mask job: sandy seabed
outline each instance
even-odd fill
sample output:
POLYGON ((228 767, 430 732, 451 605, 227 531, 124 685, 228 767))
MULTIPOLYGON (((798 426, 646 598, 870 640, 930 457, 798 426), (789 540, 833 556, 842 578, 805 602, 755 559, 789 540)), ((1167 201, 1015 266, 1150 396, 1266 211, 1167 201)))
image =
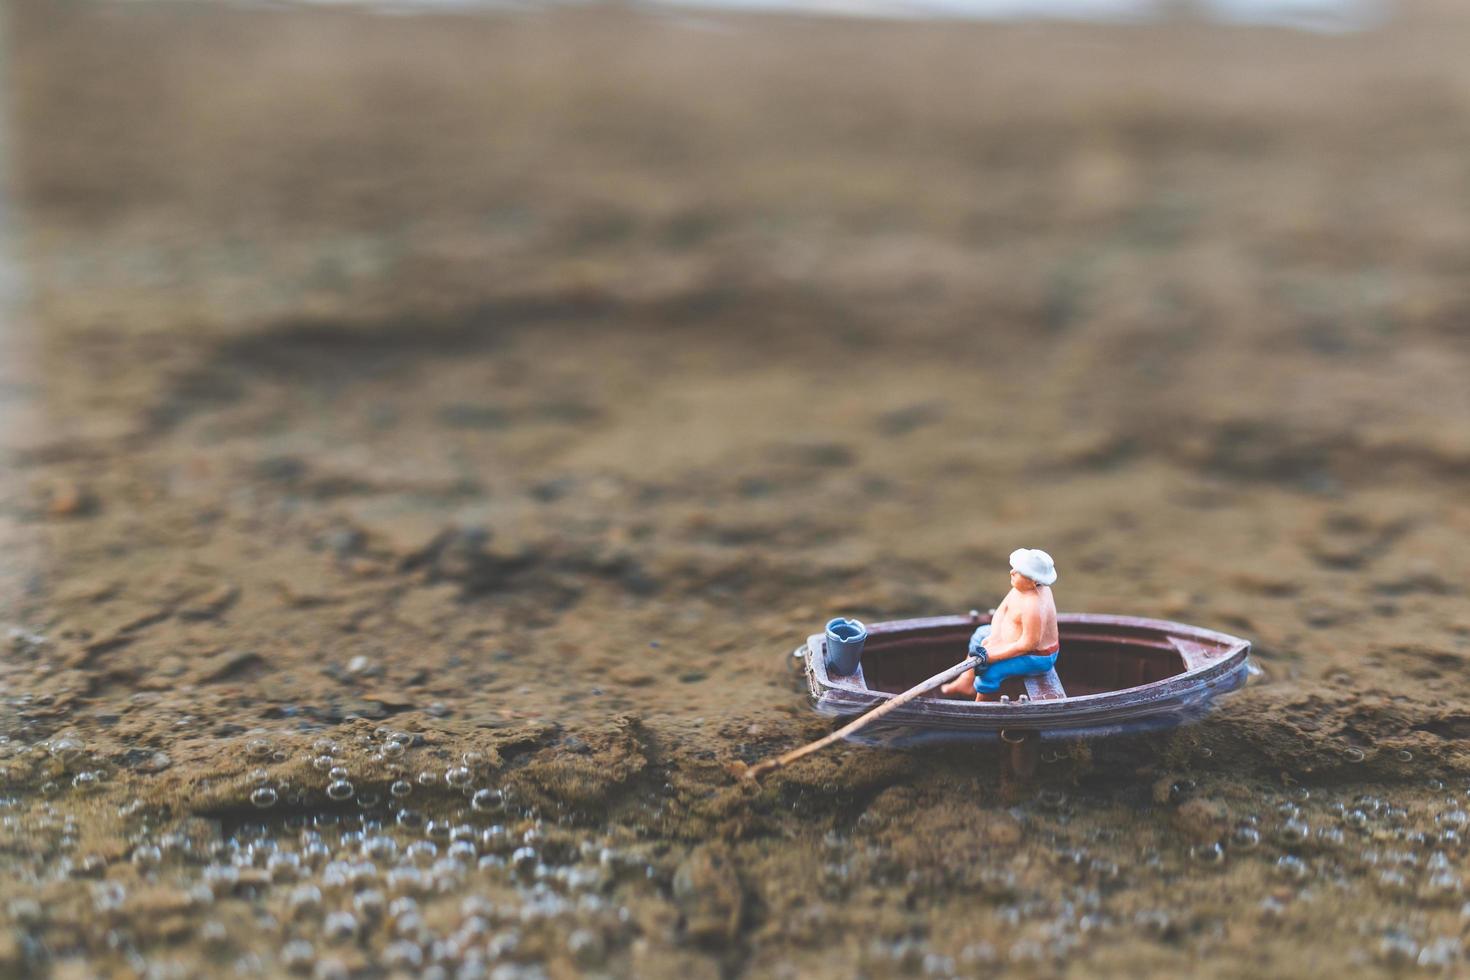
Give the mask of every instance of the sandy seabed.
POLYGON ((1410 4, 1382 31, 1338 37, 1172 24, 1120 27, 896 23, 594 11, 382 17, 348 11, 19 1, 8 9, 5 245, 21 274, 0 337, 0 974, 22 976, 852 977, 981 975, 1358 976, 1403 969, 1463 973, 1470 776, 1470 278, 1470 20, 1454 4, 1410 4), (725 770, 821 735, 831 723, 810 713, 790 651, 834 613, 884 620, 994 605, 1014 547, 1044 547, 1058 558, 1061 608, 1171 618, 1249 637, 1263 675, 1203 723, 1168 735, 1047 746, 1034 782, 1011 779, 995 745, 829 750, 751 788, 725 770))

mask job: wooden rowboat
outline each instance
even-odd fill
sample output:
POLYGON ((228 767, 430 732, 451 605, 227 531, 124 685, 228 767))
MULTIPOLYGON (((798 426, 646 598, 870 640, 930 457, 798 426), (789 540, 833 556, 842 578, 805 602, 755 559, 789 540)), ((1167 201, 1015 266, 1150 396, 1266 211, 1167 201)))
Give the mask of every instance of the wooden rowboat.
MULTIPOLYGON (((1002 702, 975 702, 972 696, 950 698, 937 689, 895 708, 884 722, 939 733, 1031 732, 1062 737, 1100 736, 1175 725, 1192 720, 1208 708, 1211 697, 1241 687, 1251 670, 1248 640, 1197 627, 1153 619, 1091 614, 1065 614, 1058 617, 1061 650, 1054 669, 1046 675, 1008 679, 1001 688, 1002 702)), ((796 654, 804 657, 807 681, 818 711, 848 717, 879 707, 887 700, 965 658, 971 632, 991 617, 973 611, 969 616, 936 617, 872 624, 857 671, 847 676, 830 676, 825 660, 825 635, 814 634, 796 654)))

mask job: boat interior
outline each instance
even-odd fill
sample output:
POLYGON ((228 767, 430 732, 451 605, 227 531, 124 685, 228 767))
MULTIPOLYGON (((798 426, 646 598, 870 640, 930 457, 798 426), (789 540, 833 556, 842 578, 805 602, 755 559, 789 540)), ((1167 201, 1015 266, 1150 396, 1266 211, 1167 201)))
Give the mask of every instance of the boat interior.
MULTIPOLYGON (((1135 635, 1118 635, 1116 630, 1104 634, 1092 629, 1068 629, 1064 623, 1061 630, 1061 649, 1052 677, 1006 679, 999 692, 1015 700, 1026 693, 1035 701, 1112 692, 1142 686, 1184 673, 1188 669, 1181 651, 1169 637, 1156 632, 1139 632, 1135 635)), ((898 694, 966 657, 969 629, 960 632, 874 638, 863 652, 861 672, 868 689, 898 694)), ((972 696, 957 695, 955 699, 972 700, 972 696)), ((946 697, 936 691, 928 697, 946 697)))

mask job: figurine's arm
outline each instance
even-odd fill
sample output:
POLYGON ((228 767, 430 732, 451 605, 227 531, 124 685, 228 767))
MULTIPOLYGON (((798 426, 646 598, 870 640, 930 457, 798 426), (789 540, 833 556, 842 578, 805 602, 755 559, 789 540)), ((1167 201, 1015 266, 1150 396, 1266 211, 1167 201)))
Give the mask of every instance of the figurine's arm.
POLYGON ((1004 660, 1034 651, 1040 639, 1041 627, 1041 619, 1039 609, 1034 602, 1023 603, 1019 615, 1021 634, 1017 640, 996 649, 986 648, 990 661, 1004 660))

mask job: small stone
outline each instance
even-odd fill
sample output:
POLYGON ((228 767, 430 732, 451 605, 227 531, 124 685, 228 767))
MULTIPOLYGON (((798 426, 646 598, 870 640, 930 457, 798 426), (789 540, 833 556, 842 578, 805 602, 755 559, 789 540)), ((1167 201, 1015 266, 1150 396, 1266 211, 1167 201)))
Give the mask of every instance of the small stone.
POLYGON ((227 650, 199 663, 196 668, 195 679, 200 683, 213 683, 226 680, 264 663, 263 657, 253 651, 227 650))
POLYGON ((442 545, 447 533, 453 529, 446 528, 438 514, 426 512, 395 511, 390 513, 375 514, 365 519, 363 528, 371 548, 389 553, 401 561, 411 563, 422 561, 437 547, 442 545))
POLYGON ((46 510, 48 516, 61 518, 81 516, 91 512, 95 507, 95 500, 83 486, 71 481, 64 481, 52 487, 47 497, 46 510))
POLYGON ((173 764, 170 757, 166 752, 158 751, 152 753, 135 767, 136 771, 147 773, 158 773, 168 768, 173 764))
POLYGON ((181 619, 198 621, 215 619, 232 607, 239 598, 240 590, 236 586, 229 584, 222 584, 200 596, 181 609, 178 615, 181 619))
POLYGON ((334 605, 344 601, 345 595, 333 587, 320 573, 320 569, 308 562, 288 562, 275 565, 274 574, 267 587, 285 605, 291 608, 303 609, 334 605))

